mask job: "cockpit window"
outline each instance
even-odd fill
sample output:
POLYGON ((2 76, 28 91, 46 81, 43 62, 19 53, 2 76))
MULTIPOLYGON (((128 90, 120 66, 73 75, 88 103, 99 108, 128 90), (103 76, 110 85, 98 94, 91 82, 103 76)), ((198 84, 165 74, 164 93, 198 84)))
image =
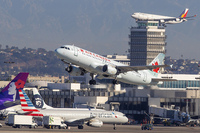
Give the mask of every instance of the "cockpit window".
POLYGON ((64 49, 71 50, 69 49, 71 48, 62 46, 59 48, 66 48, 64 49))

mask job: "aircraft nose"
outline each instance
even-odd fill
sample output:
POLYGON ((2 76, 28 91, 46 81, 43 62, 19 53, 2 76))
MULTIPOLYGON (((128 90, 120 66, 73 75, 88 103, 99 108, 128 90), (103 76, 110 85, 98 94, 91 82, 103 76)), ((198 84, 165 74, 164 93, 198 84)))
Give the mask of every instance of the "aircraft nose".
POLYGON ((62 49, 61 48, 57 48, 56 50, 55 48, 55 52, 58 57, 61 58, 62 54, 62 49))
POLYGON ((128 122, 128 118, 126 117, 124 117, 124 123, 127 123, 128 122))

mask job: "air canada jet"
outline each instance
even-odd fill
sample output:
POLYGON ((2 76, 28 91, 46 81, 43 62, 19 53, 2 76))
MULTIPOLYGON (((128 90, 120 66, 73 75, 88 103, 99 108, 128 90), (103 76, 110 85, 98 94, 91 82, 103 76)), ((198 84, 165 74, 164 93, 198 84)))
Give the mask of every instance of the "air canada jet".
POLYGON ((116 129, 116 124, 119 124, 128 122, 128 119, 123 113, 115 111, 95 110, 66 110, 62 109, 58 110, 50 108, 51 109, 36 109, 25 92, 24 90, 19 89, 18 91, 19 93, 21 105, 22 110, 21 110, 16 113, 23 115, 29 115, 37 117, 50 116, 54 116, 61 117, 68 126, 78 126, 79 129, 83 129, 83 125, 85 124, 89 126, 96 127, 100 127, 104 125, 102 124, 114 124, 114 129, 116 129))
POLYGON ((55 51, 56 55, 64 62, 68 64, 68 66, 65 70, 70 74, 74 76, 84 75, 85 73, 89 72, 92 78, 89 82, 90 85, 95 84, 97 83, 94 79, 94 75, 98 75, 96 77, 100 79, 107 78, 113 79, 113 84, 116 84, 118 81, 130 84, 143 85, 157 84, 160 81, 171 81, 175 79, 165 79, 159 78, 157 77, 160 70, 160 67, 167 67, 170 65, 162 65, 165 55, 161 53, 148 65, 146 66, 128 66, 118 62, 112 60, 97 54, 81 48, 77 47, 73 45, 65 45, 58 48, 55 51))
POLYGON ((154 21, 158 21, 163 24, 174 24, 181 23, 187 21, 187 18, 189 18, 196 17, 196 15, 190 16, 187 17, 187 12, 188 14, 189 9, 187 7, 180 15, 179 17, 174 17, 166 16, 151 14, 137 12, 132 15, 133 18, 137 20, 135 21, 140 20, 145 20, 154 21))
POLYGON ((29 73, 20 73, 0 92, 0 110, 4 109, 20 104, 18 92, 17 90, 19 89, 23 89, 27 79, 29 73))

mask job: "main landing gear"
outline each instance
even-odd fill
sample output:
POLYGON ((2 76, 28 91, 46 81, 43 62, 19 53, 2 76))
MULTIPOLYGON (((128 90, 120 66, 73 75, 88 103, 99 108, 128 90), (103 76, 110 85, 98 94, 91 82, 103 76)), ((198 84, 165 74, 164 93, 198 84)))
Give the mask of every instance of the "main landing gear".
POLYGON ((94 74, 92 73, 90 73, 90 75, 92 78, 89 82, 90 85, 95 85, 96 84, 96 80, 94 80, 94 74))
POLYGON ((113 82, 113 85, 118 84, 118 82, 115 78, 112 82, 113 82))
POLYGON ((112 124, 114 125, 113 129, 116 130, 116 124, 112 124))

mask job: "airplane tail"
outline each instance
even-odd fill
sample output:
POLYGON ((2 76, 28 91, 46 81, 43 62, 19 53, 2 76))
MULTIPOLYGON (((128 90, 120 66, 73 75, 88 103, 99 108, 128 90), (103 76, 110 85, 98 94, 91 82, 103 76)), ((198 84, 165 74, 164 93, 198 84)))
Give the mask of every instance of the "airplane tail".
POLYGON ((37 109, 36 109, 27 95, 24 90, 19 89, 18 91, 19 91, 20 100, 21 104, 21 109, 22 107, 23 114, 34 116, 43 116, 43 114, 37 109))
POLYGON ((29 73, 20 73, 0 92, 0 110, 3 109, 16 105, 20 98, 19 99, 18 91, 16 90, 20 89, 23 89, 27 79, 29 73))
MULTIPOLYGON (((148 65, 150 65, 154 66, 155 65, 162 65, 165 57, 165 54, 161 53, 159 53, 155 59, 148 65)), ((160 71, 161 70, 160 67, 158 67, 154 69, 150 71, 151 70, 149 70, 152 75, 156 77, 158 76, 158 74, 160 71)))
POLYGON ((187 7, 180 15, 179 18, 186 18, 187 14, 189 10, 187 7))
POLYGON ((40 94, 36 88, 33 88, 33 92, 34 100, 33 104, 34 104, 36 108, 45 109, 49 109, 53 108, 53 107, 46 105, 46 104, 40 94))

